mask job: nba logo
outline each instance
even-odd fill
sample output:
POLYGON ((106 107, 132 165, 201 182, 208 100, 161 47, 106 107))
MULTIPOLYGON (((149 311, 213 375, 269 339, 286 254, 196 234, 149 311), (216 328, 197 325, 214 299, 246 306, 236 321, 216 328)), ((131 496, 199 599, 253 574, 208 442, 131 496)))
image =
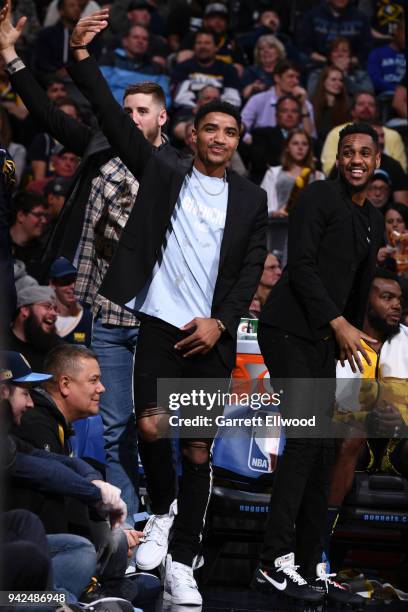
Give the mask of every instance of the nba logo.
POLYGON ((267 426, 265 419, 265 412, 259 410, 256 416, 263 420, 259 426, 253 426, 248 455, 248 468, 253 471, 264 473, 264 474, 273 473, 275 469, 279 452, 281 433, 279 426, 267 426))

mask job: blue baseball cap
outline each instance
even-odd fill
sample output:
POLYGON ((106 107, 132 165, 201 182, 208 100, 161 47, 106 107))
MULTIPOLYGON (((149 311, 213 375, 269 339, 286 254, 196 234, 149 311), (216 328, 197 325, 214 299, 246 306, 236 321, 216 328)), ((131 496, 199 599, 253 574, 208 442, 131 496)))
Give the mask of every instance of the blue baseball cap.
POLYGON ((0 382, 17 383, 38 383, 52 378, 52 375, 41 373, 33 372, 29 363, 24 356, 20 353, 12 351, 0 351, 0 382))
POLYGON ((61 256, 56 259, 53 263, 50 270, 50 278, 61 278, 61 277, 77 275, 77 270, 67 258, 61 256))
POLYGON ((388 172, 381 168, 377 168, 374 172, 372 179, 372 181, 377 180, 381 180, 388 184, 390 186, 392 186, 392 181, 390 176, 388 172))

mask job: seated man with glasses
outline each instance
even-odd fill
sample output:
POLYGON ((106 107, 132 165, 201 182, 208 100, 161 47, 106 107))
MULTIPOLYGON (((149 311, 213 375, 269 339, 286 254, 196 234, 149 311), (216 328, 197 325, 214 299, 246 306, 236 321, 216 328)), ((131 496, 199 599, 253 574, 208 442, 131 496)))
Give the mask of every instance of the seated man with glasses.
POLYGON ((36 278, 38 277, 40 270, 40 261, 42 256, 44 245, 43 236, 48 224, 48 212, 45 200, 41 197, 33 193, 25 192, 20 192, 13 199, 10 233, 12 252, 13 257, 25 263, 28 273, 36 278))

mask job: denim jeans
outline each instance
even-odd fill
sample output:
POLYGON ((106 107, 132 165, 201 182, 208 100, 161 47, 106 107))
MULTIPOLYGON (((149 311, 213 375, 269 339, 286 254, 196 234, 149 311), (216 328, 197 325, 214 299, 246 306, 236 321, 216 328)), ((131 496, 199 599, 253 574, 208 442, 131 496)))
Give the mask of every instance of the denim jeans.
POLYGON ((133 527, 133 515, 138 512, 138 458, 137 435, 133 401, 133 365, 139 327, 124 327, 102 324, 100 317, 96 317, 93 328, 92 347, 98 358, 101 370, 101 379, 106 391, 101 395, 100 407, 104 428, 104 436, 107 466, 106 471, 107 481, 121 489, 123 499, 127 505, 129 522, 133 527))
POLYGON ((50 550, 52 560, 53 580, 53 589, 66 594, 67 602, 74 604, 90 582, 92 577, 95 573, 96 565, 96 552, 92 543, 86 539, 82 537, 70 534, 53 534, 47 536, 48 545, 50 550))

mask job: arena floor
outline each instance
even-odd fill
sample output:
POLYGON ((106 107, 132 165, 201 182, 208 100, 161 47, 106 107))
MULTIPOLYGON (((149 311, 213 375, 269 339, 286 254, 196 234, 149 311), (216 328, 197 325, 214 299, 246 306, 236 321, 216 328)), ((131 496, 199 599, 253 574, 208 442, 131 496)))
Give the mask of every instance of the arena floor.
MULTIPOLYGON (((149 607, 144 606, 144 612, 329 612, 332 610, 339 612, 343 608, 321 607, 306 607, 289 602, 285 602, 282 598, 272 598, 255 592, 248 589, 239 589, 211 587, 206 587, 203 592, 204 602, 202 609, 192 606, 182 606, 172 605, 161 600, 157 601, 155 606, 149 607)), ((367 612, 402 612, 407 610, 407 602, 398 602, 386 604, 385 602, 369 602, 368 599, 366 605, 363 609, 367 612)))

